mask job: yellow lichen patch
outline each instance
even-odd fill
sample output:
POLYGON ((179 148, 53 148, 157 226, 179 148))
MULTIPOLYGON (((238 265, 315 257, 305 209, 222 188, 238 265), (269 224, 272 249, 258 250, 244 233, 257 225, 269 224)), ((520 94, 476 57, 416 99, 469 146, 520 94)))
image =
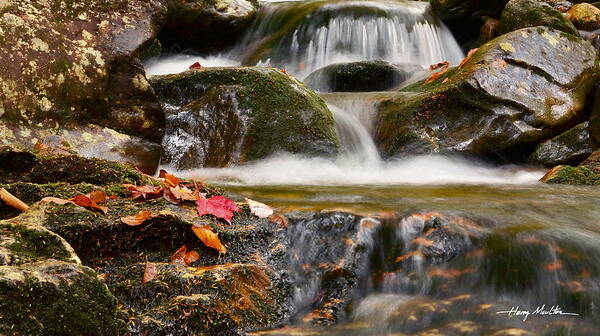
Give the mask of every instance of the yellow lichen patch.
POLYGON ((138 74, 132 78, 132 82, 134 86, 135 87, 143 91, 147 91, 149 88, 149 84, 147 80, 144 75, 140 74, 138 74))
POLYGON ((52 107, 53 106, 52 104, 47 97, 42 97, 39 102, 40 109, 43 111, 49 111, 52 107))
POLYGON ((505 42, 499 44, 501 49, 508 52, 514 52, 516 51, 512 44, 505 42))
POLYGON ((543 37, 547 39, 552 46, 556 46, 557 45, 559 41, 553 36, 547 32, 543 32, 542 35, 543 37))
POLYGON ((35 50, 44 52, 48 52, 49 48, 48 44, 42 40, 36 37, 32 39, 31 38, 32 48, 35 50))

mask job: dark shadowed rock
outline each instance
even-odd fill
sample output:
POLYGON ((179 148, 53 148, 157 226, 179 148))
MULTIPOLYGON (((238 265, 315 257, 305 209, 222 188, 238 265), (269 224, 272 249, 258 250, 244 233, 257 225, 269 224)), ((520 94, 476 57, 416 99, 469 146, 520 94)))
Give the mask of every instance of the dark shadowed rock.
POLYGON ((324 92, 357 92, 380 91, 388 90, 400 84, 410 78, 411 74, 424 69, 420 66, 407 64, 401 65, 395 65, 386 61, 362 61, 360 62, 344 63, 334 64, 321 68, 311 73, 304 81, 308 86, 317 91, 324 92))
POLYGON ((167 0, 168 12, 166 23, 160 34, 160 39, 168 48, 175 45, 185 48, 193 48, 200 51, 206 51, 215 50, 229 46, 239 38, 244 30, 251 24, 258 7, 258 2, 253 0, 167 0))
POLYGON ((541 140, 560 134, 565 128, 584 118, 586 98, 599 76, 596 50, 587 42, 568 34, 544 27, 522 29, 499 37, 482 46, 462 67, 453 68, 428 82, 419 82, 403 89, 396 98, 383 101, 379 107, 379 115, 376 121, 375 139, 384 157, 398 156, 419 153, 444 152, 459 152, 473 154, 501 160, 524 160, 541 140))
POLYGON ((508 1, 509 0, 494 0, 490 1, 472 0, 430 0, 431 6, 433 10, 441 19, 446 20, 467 19, 476 16, 497 16, 508 1))
POLYGON ((545 26, 571 34, 579 36, 576 28, 563 14, 545 2, 536 0, 510 0, 502 12, 500 19, 501 24, 500 27, 501 32, 506 33, 517 30, 522 28, 540 26, 545 26))
POLYGON ((339 146, 332 114, 319 96, 295 79, 273 68, 254 67, 250 68, 207 68, 200 70, 187 71, 181 74, 151 77, 151 83, 162 101, 169 109, 167 119, 167 134, 163 142, 166 162, 183 169, 207 166, 220 167, 263 158, 280 151, 311 155, 335 156, 339 146))
POLYGON ((539 145, 529 158, 529 162, 543 165, 549 167, 564 164, 576 165, 592 153, 592 145, 588 128, 588 122, 578 125, 564 133, 553 138, 539 145))

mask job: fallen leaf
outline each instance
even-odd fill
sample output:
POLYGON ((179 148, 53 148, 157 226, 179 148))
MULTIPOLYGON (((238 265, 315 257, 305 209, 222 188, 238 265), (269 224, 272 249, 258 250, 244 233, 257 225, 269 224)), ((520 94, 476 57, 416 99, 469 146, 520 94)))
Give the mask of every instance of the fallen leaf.
POLYGON ((428 240, 428 239, 420 237, 417 238, 411 241, 412 244, 418 244, 427 247, 431 246, 435 243, 431 240, 428 240))
POLYGON ((98 210, 104 213, 108 212, 108 207, 99 205, 94 201, 87 196, 83 195, 79 194, 81 195, 77 195, 71 199, 72 202, 77 205, 94 210, 98 210))
POLYGON ((213 232, 209 226, 204 225, 202 226, 192 226, 192 230, 205 245, 212 248, 216 249, 220 254, 224 254, 227 250, 222 244, 217 234, 213 232))
POLYGON ((174 263, 185 264, 185 262, 184 260, 186 256, 187 251, 187 247, 186 245, 182 245, 171 257, 171 262, 174 263))
POLYGON ((548 264, 544 267, 547 271, 551 271, 550 272, 558 270, 562 268, 562 265, 561 261, 557 260, 549 264, 548 264))
POLYGON ((439 72, 434 73, 429 77, 426 79, 424 83, 427 84, 432 82, 436 80, 442 76, 447 70, 448 69, 445 69, 439 72))
POLYGON ((249 207, 250 207, 251 213, 260 218, 267 218, 270 216, 274 213, 273 209, 271 208, 265 204, 246 198, 245 200, 249 207))
POLYGON ((181 182, 182 180, 171 174, 162 169, 161 168, 159 175, 159 176, 169 187, 173 187, 178 186, 181 182))
POLYGON ((430 65, 430 70, 443 69, 448 68, 449 66, 449 62, 445 61, 446 62, 441 62, 436 64, 430 65))
MULTIPOLYGON (((179 201, 195 201, 201 198, 198 193, 193 191, 186 187, 175 186, 177 187, 172 187, 168 188, 169 194, 173 196, 173 198, 179 201)), ((167 193, 167 190, 165 190, 165 193, 167 193)))
POLYGON ((225 220, 231 225, 231 220, 235 212, 242 212, 233 201, 225 197, 221 196, 214 196, 208 199, 200 199, 196 200, 196 204, 198 213, 201 216, 208 214, 210 214, 216 217, 221 218, 225 220))
POLYGON ((120 219, 121 221, 122 222, 128 225, 132 226, 136 226, 140 225, 146 221, 148 219, 153 217, 154 216, 152 212, 148 210, 143 210, 141 211, 140 211, 135 215, 124 217, 120 219))
POLYGON ((92 202, 99 203, 103 203, 107 201, 108 197, 104 191, 100 190, 96 190, 84 195, 87 196, 92 202))
POLYGON ((129 184, 122 185, 132 192, 132 196, 134 199, 140 197, 146 199, 157 198, 162 196, 164 188, 159 186, 137 186, 129 184))
POLYGON ((188 251, 185 255, 184 260, 185 264, 189 266, 190 265, 194 262, 197 261, 200 257, 198 253, 194 250, 190 251, 188 251))
POLYGON ((189 70, 203 69, 202 68, 202 67, 200 63, 198 62, 196 62, 192 64, 189 68, 189 70))
POLYGON ((144 284, 153 280, 155 277, 157 273, 156 265, 153 263, 148 263, 147 261, 145 268, 143 277, 142 282, 144 284))
POLYGON ((395 262, 397 263, 408 259, 409 258, 422 255, 420 251, 413 251, 408 253, 407 253, 396 258, 395 262))
POLYGON ((268 219, 270 222, 278 225, 282 227, 288 227, 289 223, 289 221, 284 215, 278 214, 274 214, 270 216, 269 215, 268 219))
POLYGON ((458 68, 462 68, 471 58, 474 53, 478 50, 478 48, 474 48, 469 51, 467 55, 460 63, 458 67, 458 68))
POLYGON ((69 200, 53 197, 46 197, 42 199, 41 202, 46 202, 53 203, 61 205, 69 204, 73 204, 75 203, 69 200))

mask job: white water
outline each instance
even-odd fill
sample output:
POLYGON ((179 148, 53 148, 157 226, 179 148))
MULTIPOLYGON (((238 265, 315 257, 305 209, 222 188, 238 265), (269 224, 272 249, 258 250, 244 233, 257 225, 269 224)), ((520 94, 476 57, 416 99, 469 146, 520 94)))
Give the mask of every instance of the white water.
POLYGON ((183 177, 204 179, 210 182, 216 182, 224 184, 271 185, 389 185, 412 184, 420 185, 433 184, 530 184, 535 183, 543 176, 544 172, 540 170, 508 169, 504 167, 494 167, 456 158, 451 158, 438 155, 424 156, 417 156, 400 160, 389 161, 374 165, 368 162, 364 163, 342 159, 335 161, 319 158, 311 158, 282 154, 267 159, 240 166, 227 168, 207 168, 182 172, 177 173, 183 177))

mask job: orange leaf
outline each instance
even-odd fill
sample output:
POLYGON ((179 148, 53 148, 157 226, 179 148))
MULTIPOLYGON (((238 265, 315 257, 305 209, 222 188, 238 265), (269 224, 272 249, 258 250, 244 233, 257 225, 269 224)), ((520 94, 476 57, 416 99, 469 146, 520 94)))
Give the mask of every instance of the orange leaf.
POLYGON ((186 265, 189 265, 198 260, 200 256, 199 255, 195 250, 194 250, 187 252, 185 255, 184 261, 186 265))
POLYGON ((135 215, 124 217, 120 219, 122 222, 128 225, 133 226, 141 225, 143 223, 148 219, 154 216, 151 211, 146 210, 142 210, 135 215))
POLYGON ((163 190, 165 188, 158 186, 137 186, 128 184, 122 185, 132 192, 132 196, 135 200, 135 198, 141 197, 145 199, 156 198, 162 196, 163 190))
POLYGON ((99 203, 103 203, 107 201, 108 197, 104 191, 100 190, 96 190, 84 195, 87 196, 92 202, 99 203))
POLYGON ((276 224, 282 227, 286 227, 289 225, 289 221, 284 215, 278 214, 273 214, 267 218, 272 223, 276 224))
POLYGON ((548 264, 544 267, 547 271, 551 271, 550 272, 558 270, 562 268, 562 265, 561 261, 557 260, 549 264, 548 264))
POLYGON ((421 255, 421 252, 419 251, 414 251, 407 253, 396 258, 395 263, 401 262, 409 258, 416 256, 421 255))
POLYGON ((46 197, 41 200, 43 202, 49 202, 61 205, 69 204, 74 204, 72 201, 54 197, 46 197))
POLYGON ((410 242, 416 244, 422 245, 426 247, 432 246, 434 243, 433 241, 420 237, 417 238, 410 242))
POLYGON ((426 79, 424 83, 427 84, 432 82, 436 80, 444 74, 447 70, 448 69, 445 69, 439 72, 434 73, 429 77, 426 79))
POLYGON ((192 226, 192 230, 205 245, 212 248, 216 249, 220 253, 224 254, 228 250, 224 247, 219 239, 217 234, 213 232, 209 226, 204 225, 202 226, 192 226))
POLYGON ((441 62, 436 64, 430 65, 430 70, 443 69, 445 69, 449 67, 449 62, 445 61, 446 62, 441 62))
POLYGON ((458 67, 461 68, 470 60, 472 56, 478 49, 479 48, 474 48, 469 51, 467 55, 460 63, 458 67))
POLYGON ((187 251, 187 247, 186 245, 182 245, 171 257, 171 262, 174 263, 184 264, 185 263, 184 259, 185 259, 187 251))
POLYGON ((156 265, 153 263, 146 263, 146 264, 142 281, 143 285, 144 284, 154 279, 157 273, 156 265))
POLYGON ((160 178, 164 179, 164 181, 168 186, 173 187, 174 187, 180 184, 182 180, 173 175, 166 172, 165 170, 161 169, 159 175, 160 178))
POLYGON ((77 195, 70 200, 75 204, 83 207, 101 211, 101 212, 105 213, 108 211, 108 207, 98 205, 98 204, 85 195, 77 195))

